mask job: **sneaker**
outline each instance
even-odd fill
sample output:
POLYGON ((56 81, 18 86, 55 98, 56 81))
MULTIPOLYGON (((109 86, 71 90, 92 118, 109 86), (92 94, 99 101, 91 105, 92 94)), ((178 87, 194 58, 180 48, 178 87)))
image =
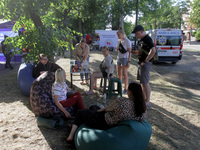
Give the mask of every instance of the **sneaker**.
POLYGON ((146 106, 147 110, 150 109, 151 109, 151 103, 146 102, 146 106))
POLYGON ((127 94, 127 90, 125 90, 124 89, 123 94, 127 94))
POLYGON ((94 94, 94 92, 93 91, 89 91, 85 93, 88 95, 94 94))

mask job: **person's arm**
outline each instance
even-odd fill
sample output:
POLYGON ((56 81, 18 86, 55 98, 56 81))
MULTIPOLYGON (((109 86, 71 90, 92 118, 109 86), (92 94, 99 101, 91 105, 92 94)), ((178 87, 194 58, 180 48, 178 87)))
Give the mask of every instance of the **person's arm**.
POLYGON ((130 66, 131 56, 131 48, 129 48, 127 49, 129 54, 127 66, 128 68, 130 66))
POLYGON ((54 95, 54 100, 57 107, 65 114, 66 118, 71 118, 71 116, 67 110, 60 104, 59 99, 59 95, 54 95))
POLYGON ((99 111, 98 109, 97 112, 101 112, 106 111, 107 108, 105 106, 103 109, 102 107, 99 111))
POLYGON ((109 78, 111 67, 109 67, 111 66, 107 67, 107 77, 109 80, 109 78))
POLYGON ((1 48, 1 54, 3 52, 2 48, 2 44, 1 42, 1 46, 0 50, 1 48))
POLYGON ((88 45, 86 45, 86 50, 85 48, 84 56, 83 60, 85 61, 87 59, 89 55, 90 49, 88 45))
POLYGON ((77 44, 75 47, 75 60, 79 60, 77 58, 78 53, 77 55, 77 44))
POLYGON ((148 62, 152 59, 156 52, 155 46, 154 48, 153 46, 150 50, 150 52, 149 52, 147 57, 146 57, 145 61, 141 63, 141 67, 142 66, 148 62))

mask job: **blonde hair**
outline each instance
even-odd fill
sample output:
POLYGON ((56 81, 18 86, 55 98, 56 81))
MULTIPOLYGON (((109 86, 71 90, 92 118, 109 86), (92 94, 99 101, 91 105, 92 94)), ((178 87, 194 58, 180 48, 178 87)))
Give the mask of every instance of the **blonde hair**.
POLYGON ((125 34, 124 35, 125 39, 126 37, 126 35, 123 28, 122 27, 119 27, 118 31, 117 29, 117 33, 125 34))
POLYGON ((56 70, 55 75, 55 82, 57 82, 61 84, 63 84, 65 81, 65 71, 62 69, 60 68, 56 70))

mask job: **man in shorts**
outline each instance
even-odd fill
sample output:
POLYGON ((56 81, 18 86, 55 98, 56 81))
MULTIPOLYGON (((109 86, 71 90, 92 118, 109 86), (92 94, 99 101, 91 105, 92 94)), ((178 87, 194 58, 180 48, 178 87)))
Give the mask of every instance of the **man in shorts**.
POLYGON ((156 50, 153 42, 151 38, 148 34, 145 33, 144 28, 140 25, 136 25, 132 33, 135 33, 135 37, 139 39, 138 44, 139 48, 138 49, 138 70, 137 79, 141 81, 140 82, 146 102, 147 109, 149 109, 151 108, 150 99, 151 89, 149 84, 150 74, 151 65, 151 61, 156 52, 156 50))

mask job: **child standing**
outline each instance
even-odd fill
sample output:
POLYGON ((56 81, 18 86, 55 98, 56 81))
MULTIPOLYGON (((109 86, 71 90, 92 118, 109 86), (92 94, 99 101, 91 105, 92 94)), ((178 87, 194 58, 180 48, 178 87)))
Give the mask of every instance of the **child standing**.
POLYGON ((65 114, 66 118, 71 118, 71 116, 67 110, 64 108, 69 107, 70 107, 74 105, 77 105, 80 110, 85 108, 83 104, 82 97, 80 93, 81 92, 77 92, 73 94, 67 98, 67 92, 72 90, 67 86, 66 82, 65 84, 66 76, 66 75, 64 70, 62 69, 58 69, 55 73, 55 81, 52 86, 52 98, 58 108, 65 114))

